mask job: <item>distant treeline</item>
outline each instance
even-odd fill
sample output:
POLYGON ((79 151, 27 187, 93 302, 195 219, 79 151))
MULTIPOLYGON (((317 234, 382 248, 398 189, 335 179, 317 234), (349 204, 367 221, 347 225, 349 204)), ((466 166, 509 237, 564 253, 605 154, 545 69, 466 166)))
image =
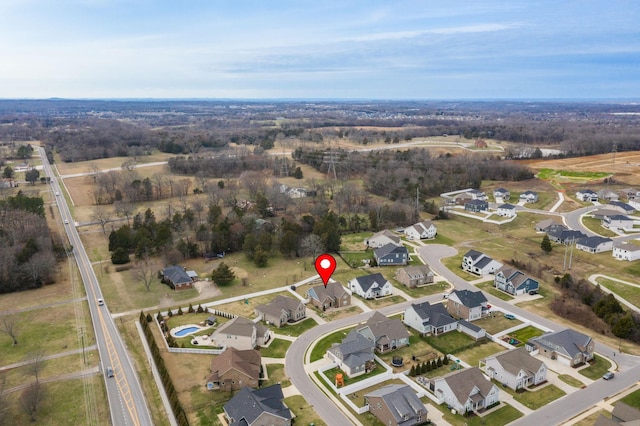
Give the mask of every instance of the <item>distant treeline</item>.
POLYGON ((410 139, 447 135, 468 140, 487 138, 534 146, 554 145, 560 147, 567 157, 611 152, 614 143, 618 151, 640 150, 640 106, 628 103, 546 102, 314 102, 180 101, 89 101, 67 100, 19 101, 0 100, 0 141, 44 140, 50 151, 57 149, 64 161, 78 161, 122 155, 142 155, 154 149, 175 154, 193 154, 201 150, 219 149, 233 144, 257 146, 266 151, 294 141, 316 143, 329 139, 347 139, 364 145, 374 143, 397 143, 410 139))

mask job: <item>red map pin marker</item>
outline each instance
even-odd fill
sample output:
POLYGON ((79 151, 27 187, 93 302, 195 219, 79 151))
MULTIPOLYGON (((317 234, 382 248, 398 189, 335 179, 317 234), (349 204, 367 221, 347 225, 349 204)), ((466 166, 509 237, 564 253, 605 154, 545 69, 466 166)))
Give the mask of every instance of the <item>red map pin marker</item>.
POLYGON ((322 254, 316 259, 315 263, 315 267, 323 282, 325 287, 326 287, 329 279, 335 270, 337 264, 335 259, 332 255, 328 254, 322 254))

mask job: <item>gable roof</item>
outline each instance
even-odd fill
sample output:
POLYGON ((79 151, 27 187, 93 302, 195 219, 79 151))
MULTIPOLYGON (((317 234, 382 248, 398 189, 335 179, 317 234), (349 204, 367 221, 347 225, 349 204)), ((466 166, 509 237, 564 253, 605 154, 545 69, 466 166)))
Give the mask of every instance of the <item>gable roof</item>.
POLYGON ((613 200, 609 202, 609 205, 615 206, 622 209, 626 211, 635 211, 634 207, 633 207, 627 203, 615 200, 613 200))
POLYGON ((279 295, 266 304, 261 304, 257 305, 255 309, 261 312, 274 316, 280 316, 283 311, 289 313, 297 310, 302 303, 300 300, 285 296, 279 295))
POLYGON ((363 291, 366 292, 376 283, 380 287, 384 286, 387 281, 381 273, 377 273, 368 275, 354 278, 358 283, 363 291))
POLYGON ((385 237, 389 238, 391 241, 397 245, 401 245, 401 238, 396 235, 392 232, 386 229, 373 234, 370 238, 369 236, 368 240, 369 240, 384 236, 385 237))
POLYGON ((623 241, 615 245, 615 248, 617 248, 621 250, 625 250, 629 252, 635 252, 640 251, 640 245, 636 244, 631 241, 623 241))
POLYGON ((553 237, 559 240, 564 241, 569 239, 573 239, 577 240, 588 236, 580 231, 568 229, 554 229, 549 231, 548 230, 548 235, 553 237))
POLYGON ((612 414, 615 417, 622 420, 624 422, 628 422, 640 420, 640 410, 625 403, 619 400, 615 405, 612 414))
POLYGON ((480 306, 488 301, 484 294, 480 291, 474 291, 466 290, 454 290, 449 297, 452 295, 456 296, 464 306, 472 308, 475 307, 480 306))
POLYGON ((457 400, 463 405, 466 403, 472 391, 477 387, 481 394, 484 396, 488 395, 489 393, 495 385, 486 378, 478 367, 473 367, 454 372, 442 377, 443 380, 448 384, 457 400))
POLYGON ((525 196, 525 197, 530 195, 533 196, 537 196, 537 192, 529 190, 528 190, 521 193, 520 197, 525 196))
POLYGON ((369 393, 364 397, 380 397, 385 403, 396 421, 400 424, 407 418, 415 417, 417 413, 425 414, 427 410, 424 404, 417 396, 410 386, 398 384, 390 384, 369 393))
POLYGON ((432 305, 428 302, 424 302, 419 304, 411 304, 411 306, 417 314, 423 321, 423 325, 429 324, 434 327, 441 327, 452 323, 457 322, 447 311, 445 307, 440 302, 432 305))
POLYGON ((496 360, 505 370, 514 375, 518 374, 521 369, 533 375, 537 372, 544 363, 531 355, 524 347, 521 347, 516 349, 506 351, 494 356, 496 360))
POLYGON ((516 207, 514 205, 506 203, 499 206, 498 209, 514 210, 516 207))
POLYGON ((183 267, 177 265, 173 265, 165 268, 162 272, 164 277, 165 277, 175 284, 191 283, 192 281, 191 277, 187 273, 183 267))
POLYGON ((554 226, 555 227, 560 226, 566 229, 568 229, 566 227, 554 219, 546 219, 539 222, 535 225, 535 228, 545 231, 550 227, 554 226))
POLYGON ((477 199, 473 199, 466 202, 465 203, 465 207, 466 205, 477 206, 483 206, 488 205, 488 202, 483 200, 477 199))
POLYGON ((596 248, 601 244, 610 242, 614 241, 610 238, 609 238, 598 236, 589 236, 591 237, 582 238, 578 240, 577 239, 577 243, 583 246, 589 247, 592 248, 596 248))
POLYGON ((566 329, 561 331, 546 333, 540 336, 530 339, 530 341, 536 342, 542 346, 571 358, 578 354, 583 352, 579 346, 586 347, 592 339, 588 336, 572 329, 566 329))
POLYGON ((335 281, 329 281, 326 286, 323 284, 313 287, 308 293, 310 296, 322 302, 327 298, 330 298, 335 300, 340 298, 347 292, 345 288, 339 282, 335 281))
POLYGON ((328 349, 328 351, 341 358, 344 363, 351 368, 363 364, 367 361, 373 359, 373 351, 375 346, 374 342, 355 330, 351 330, 341 343, 335 345, 328 349))
POLYGON ((477 251, 472 249, 473 250, 469 250, 463 257, 469 257, 474 260, 478 258, 483 255, 481 252, 477 251))
POLYGON ((219 328, 213 333, 218 334, 226 333, 226 334, 242 336, 248 337, 252 337, 256 324, 252 321, 243 317, 237 317, 219 326, 219 328))
POLYGON ((401 320, 397 318, 389 318, 385 316, 377 311, 366 321, 364 328, 357 330, 362 334, 363 334, 361 330, 367 328, 370 330, 376 343, 381 339, 385 338, 390 340, 408 338, 409 334, 401 320))
POLYGON ((232 369, 235 369, 252 378, 258 379, 261 365, 261 356, 259 351, 255 350, 239 350, 233 347, 229 347, 219 355, 211 360, 211 368, 212 374, 208 381, 213 381, 232 369))
POLYGON ((408 254, 408 249, 403 246, 398 246, 392 243, 387 244, 374 250, 375 257, 381 258, 393 253, 402 254, 408 254))
POLYGON ((625 215, 617 214, 613 214, 615 215, 606 215, 606 218, 610 219, 608 220, 627 221, 632 221, 632 219, 625 215))
POLYGON ((263 388, 255 389, 244 387, 230 400, 224 406, 224 410, 234 421, 230 422, 230 426, 250 425, 261 416, 265 412, 284 419, 292 419, 291 411, 282 402, 284 398, 280 383, 263 388))
POLYGON ((426 276, 433 275, 433 273, 428 265, 415 265, 413 266, 409 266, 399 269, 397 272, 402 271, 410 277, 413 278, 417 278, 422 276, 426 276))
POLYGON ((500 187, 496 188, 493 191, 494 194, 499 193, 508 193, 509 191, 507 189, 500 187))

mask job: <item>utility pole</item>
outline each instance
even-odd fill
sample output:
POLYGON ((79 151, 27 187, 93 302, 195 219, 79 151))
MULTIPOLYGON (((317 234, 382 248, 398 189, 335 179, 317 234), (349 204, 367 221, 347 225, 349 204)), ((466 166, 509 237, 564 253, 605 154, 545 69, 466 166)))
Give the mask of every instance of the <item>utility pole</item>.
POLYGON ((571 270, 572 260, 573 249, 575 241, 575 238, 571 238, 570 243, 570 253, 569 264, 568 269, 571 270))

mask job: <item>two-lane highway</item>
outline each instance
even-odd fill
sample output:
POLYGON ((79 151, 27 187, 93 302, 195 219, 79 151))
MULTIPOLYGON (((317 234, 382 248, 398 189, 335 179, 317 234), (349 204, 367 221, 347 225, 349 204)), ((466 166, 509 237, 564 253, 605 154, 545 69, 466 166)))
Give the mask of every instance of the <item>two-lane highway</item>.
POLYGON ((103 375, 108 396, 112 425, 137 425, 152 426, 152 422, 140 383, 123 341, 109 312, 106 304, 98 305, 98 299, 103 299, 99 283, 75 226, 74 221, 64 197, 64 194, 47 158, 44 149, 40 147, 39 152, 42 159, 44 173, 51 178, 51 188, 54 193, 59 210, 85 287, 91 316, 96 338, 96 343, 100 356, 103 373, 108 366, 114 369, 114 378, 103 375))

